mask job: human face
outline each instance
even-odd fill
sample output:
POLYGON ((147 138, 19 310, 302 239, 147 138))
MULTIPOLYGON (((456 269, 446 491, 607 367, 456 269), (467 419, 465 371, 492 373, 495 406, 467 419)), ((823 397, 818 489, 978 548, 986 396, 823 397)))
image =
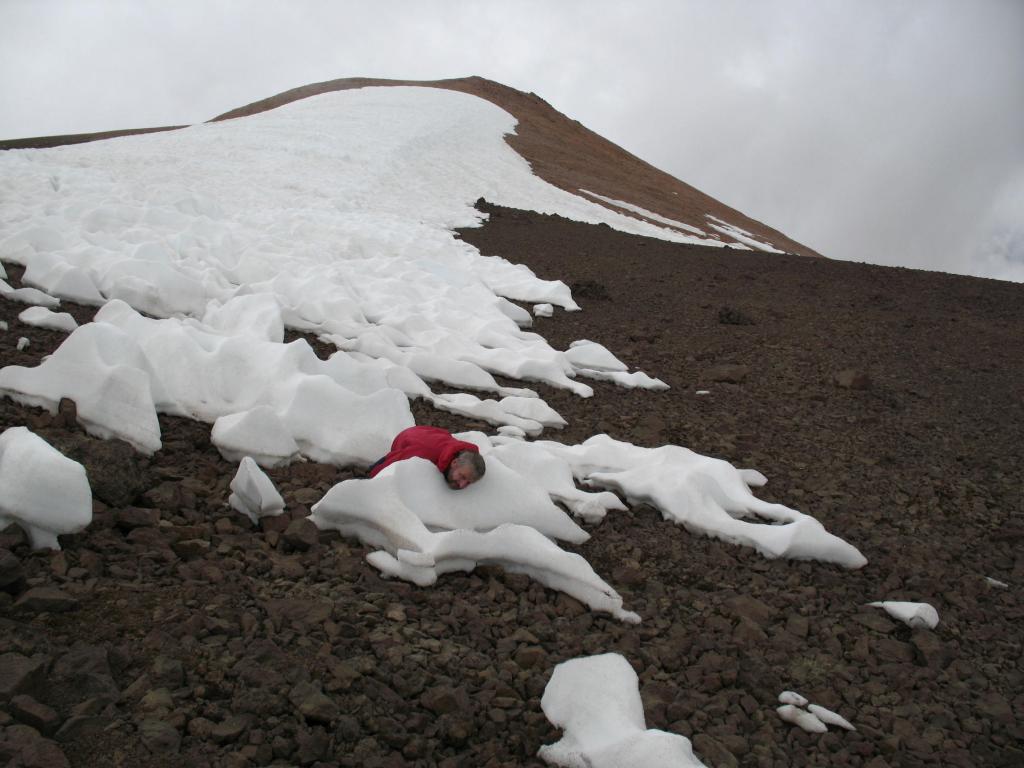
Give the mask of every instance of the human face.
POLYGON ((447 483, 451 489, 462 489, 473 483, 478 479, 473 468, 458 461, 454 461, 450 466, 446 474, 447 483))

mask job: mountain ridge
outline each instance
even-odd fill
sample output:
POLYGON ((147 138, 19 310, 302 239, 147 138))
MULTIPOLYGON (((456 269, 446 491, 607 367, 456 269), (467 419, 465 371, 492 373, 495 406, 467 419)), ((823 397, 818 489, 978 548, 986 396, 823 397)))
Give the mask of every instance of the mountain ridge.
MULTIPOLYGON (((219 115, 212 122, 248 116, 298 100, 333 91, 367 87, 407 86, 444 88, 470 94, 494 103, 514 116, 518 122, 515 134, 505 137, 509 145, 528 161, 536 175, 573 195, 583 189, 640 206, 658 215, 671 218, 703 229, 707 227, 705 216, 709 214, 724 219, 785 250, 799 255, 821 257, 819 253, 689 185, 639 158, 554 109, 549 103, 535 93, 526 93, 478 76, 427 81, 361 78, 342 78, 298 87, 219 115)), ((606 207, 636 217, 637 213, 602 202, 606 207)))

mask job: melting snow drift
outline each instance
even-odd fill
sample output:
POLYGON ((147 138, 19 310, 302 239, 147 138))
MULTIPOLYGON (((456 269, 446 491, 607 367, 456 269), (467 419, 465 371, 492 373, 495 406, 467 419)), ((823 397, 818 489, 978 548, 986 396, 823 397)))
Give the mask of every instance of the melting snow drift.
POLYGON ((84 466, 67 458, 41 438, 24 427, 11 427, 0 435, 0 531, 11 522, 18 522, 26 531, 33 548, 60 549, 57 536, 81 531, 92 521, 92 495, 84 466))
POLYGON ((929 603, 897 601, 882 601, 869 603, 870 606, 882 608, 891 616, 912 628, 924 628, 933 629, 939 624, 939 617, 935 608, 929 603))
POLYGON ((669 445, 650 449, 614 440, 606 435, 596 435, 576 447, 545 441, 532 444, 569 463, 574 475, 586 484, 621 492, 631 502, 646 502, 659 509, 664 517, 689 529, 733 543, 752 547, 766 556, 827 561, 849 568, 860 568, 868 562, 856 548, 830 533, 814 518, 779 504, 764 502, 753 495, 750 488, 766 483, 764 476, 754 470, 738 470, 724 461, 701 455, 682 447, 669 445), (759 518, 769 523, 750 522, 743 518, 759 518))
POLYGON ((573 659, 557 665, 543 693, 541 706, 549 721, 564 731, 562 739, 554 744, 542 746, 538 754, 546 763, 567 768, 619 768, 623 766, 643 766, 647 768, 703 768, 704 764, 697 759, 687 737, 659 730, 647 729, 637 675, 626 659, 618 654, 609 654, 573 659))

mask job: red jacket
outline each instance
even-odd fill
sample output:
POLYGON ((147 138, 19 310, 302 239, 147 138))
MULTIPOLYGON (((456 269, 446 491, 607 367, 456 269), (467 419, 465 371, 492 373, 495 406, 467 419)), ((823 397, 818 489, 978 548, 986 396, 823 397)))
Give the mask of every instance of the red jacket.
POLYGON ((415 457, 423 458, 433 462, 442 473, 446 472, 456 454, 465 451, 479 452, 479 448, 474 444, 456 439, 445 429, 428 426, 414 426, 401 431, 393 441, 390 452, 369 469, 369 476, 373 477, 389 465, 402 460, 415 457))

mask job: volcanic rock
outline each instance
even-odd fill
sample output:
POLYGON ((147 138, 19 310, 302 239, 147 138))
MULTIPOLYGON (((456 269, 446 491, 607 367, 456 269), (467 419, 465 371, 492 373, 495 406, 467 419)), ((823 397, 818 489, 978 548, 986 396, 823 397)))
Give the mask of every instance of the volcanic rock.
POLYGON ((722 364, 711 367, 705 371, 705 378, 710 381, 740 384, 749 376, 751 370, 747 365, 731 364, 722 364))
POLYGON ((836 386, 844 389, 865 390, 871 387, 871 380, 869 376, 862 371, 855 369, 844 369, 834 374, 833 379, 836 386))
POLYGON ((291 549, 304 552, 318 543, 319 531, 313 522, 305 518, 292 520, 282 535, 283 540, 291 549))
POLYGON ((762 628, 768 624, 777 613, 776 609, 749 595, 738 595, 728 599, 725 604, 729 611, 738 618, 747 620, 757 626, 762 628))
POLYGON ((1012 724, 1014 720, 1013 711, 1008 700, 997 692, 990 691, 982 694, 978 697, 974 705, 975 710, 984 717, 1005 724, 1012 724))
POLYGON ((210 551, 211 545, 209 541, 204 539, 189 539, 181 541, 176 541, 170 546, 176 554, 184 560, 192 560, 203 557, 210 551))
POLYGON ((308 625, 319 624, 329 618, 333 607, 331 602, 296 598, 269 599, 264 605, 266 611, 270 619, 277 625, 281 626, 286 622, 295 622, 308 625))
POLYGON ((139 507, 129 507, 117 510, 114 517, 116 526, 125 531, 129 531, 143 527, 153 527, 159 524, 160 518, 159 510, 139 507))
MULTIPOLYGON (((223 721, 209 728, 209 734, 213 740, 219 744, 224 744, 237 741, 249 726, 252 720, 251 716, 244 714, 239 715, 232 715, 228 717, 223 721)), ((190 722, 190 731, 193 725, 190 722)))
MULTIPOLYGON (((69 768, 71 764, 60 746, 52 740, 41 738, 37 738, 30 741, 21 748, 19 765, 25 768, 69 768)), ((7 729, 9 734, 11 729, 7 729)))
POLYGON ((16 695, 9 701, 9 711, 20 721, 37 729, 44 734, 49 734, 59 725, 60 721, 58 713, 50 707, 41 703, 29 695, 16 695))
POLYGON ((0 589, 15 588, 24 578, 24 571, 20 559, 7 549, 0 549, 0 589))
POLYGON ((76 610, 80 602, 74 597, 55 587, 37 587, 28 590, 15 602, 15 607, 31 613, 61 613, 76 610))
POLYGON ((469 708, 469 697, 466 691, 461 688, 456 689, 448 686, 436 686, 425 691, 420 697, 420 701, 423 706, 438 715, 444 715, 459 712, 467 712, 469 708))
POLYGON ((309 730, 299 729, 296 734, 297 749, 296 756, 300 765, 309 765, 325 757, 330 744, 330 740, 325 730, 319 726, 309 730))
POLYGON ((164 685, 172 689, 179 687, 184 683, 185 677, 182 662, 176 659, 163 656, 158 656, 154 659, 150 674, 152 679, 155 683, 164 685))
POLYGON ((37 691, 43 682, 46 663, 42 658, 35 657, 31 658, 18 653, 5 653, 0 656, 0 700, 5 700, 18 693, 33 693, 37 691))
POLYGON ((942 669, 948 666, 954 655, 953 649, 936 636, 934 632, 927 630, 916 630, 910 640, 924 665, 934 668, 942 669))
POLYGON ((56 740, 61 743, 69 743, 80 739, 93 737, 104 730, 109 723, 107 718, 91 715, 71 715, 60 727, 55 736, 56 740))
POLYGON ((175 754, 179 751, 181 740, 181 734, 169 723, 163 720, 148 718, 139 722, 138 727, 139 736, 143 744, 153 752, 157 754, 175 754))
POLYGON ((338 706, 332 699, 322 693, 319 683, 301 683, 292 689, 289 695, 289 699, 307 721, 328 724, 336 718, 340 713, 338 706))
POLYGON ((141 493, 148 488, 152 480, 143 458, 129 444, 117 439, 97 439, 77 433, 63 435, 53 441, 54 445, 69 458, 82 464, 85 468, 93 496, 112 507, 126 507, 141 493))
POLYGON ((704 762, 717 768, 736 768, 739 764, 737 759, 721 742, 710 736, 703 734, 698 734, 693 739, 693 748, 704 762))
POLYGON ((161 710, 169 711, 173 707, 174 703, 170 693, 166 688, 159 688, 150 691, 143 696, 139 703, 139 707, 144 711, 149 712, 153 712, 161 710))
POLYGON ((719 323, 727 325, 754 325, 755 321, 745 311, 735 308, 726 306, 721 308, 718 313, 718 317, 719 323))

